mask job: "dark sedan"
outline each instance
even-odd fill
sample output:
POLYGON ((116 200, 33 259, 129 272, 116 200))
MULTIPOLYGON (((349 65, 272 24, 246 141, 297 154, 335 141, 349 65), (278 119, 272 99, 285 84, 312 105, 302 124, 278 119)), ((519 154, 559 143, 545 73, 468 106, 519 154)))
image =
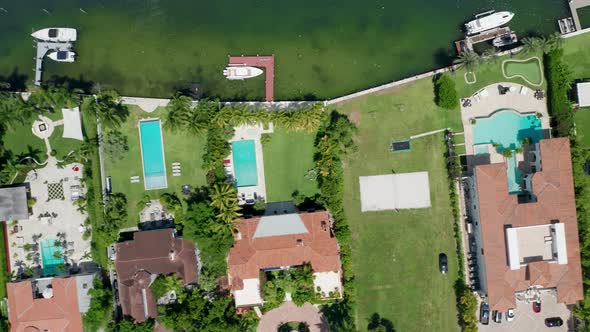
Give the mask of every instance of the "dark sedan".
POLYGON ((442 274, 446 274, 448 271, 448 263, 446 254, 442 253, 440 253, 439 256, 439 269, 442 274))
POLYGON ((550 318, 546 318, 545 321, 545 325, 548 327, 558 327, 563 325, 563 320, 559 317, 552 317, 550 318))

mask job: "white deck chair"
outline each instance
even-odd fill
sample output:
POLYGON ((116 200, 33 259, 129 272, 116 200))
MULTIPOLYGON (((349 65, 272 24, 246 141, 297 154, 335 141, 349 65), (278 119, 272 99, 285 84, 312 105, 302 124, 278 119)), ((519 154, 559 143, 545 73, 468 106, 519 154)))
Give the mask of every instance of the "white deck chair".
POLYGON ((526 86, 522 86, 520 90, 520 94, 522 95, 526 95, 527 94, 529 90, 526 86))

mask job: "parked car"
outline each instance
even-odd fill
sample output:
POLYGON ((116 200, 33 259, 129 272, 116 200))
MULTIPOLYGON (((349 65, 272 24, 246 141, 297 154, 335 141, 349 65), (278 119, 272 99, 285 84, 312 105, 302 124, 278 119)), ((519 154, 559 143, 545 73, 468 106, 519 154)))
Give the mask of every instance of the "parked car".
POLYGON ((540 313, 541 311, 541 302, 539 301, 535 301, 535 303, 534 301, 532 305, 533 307, 533 311, 536 313, 540 313))
POLYGON ((545 321, 545 325, 548 327, 558 327, 563 325, 563 320, 559 317, 552 317, 550 318, 546 318, 545 321))
POLYGON ((480 322, 484 325, 488 325, 489 323, 489 318, 490 314, 489 310, 489 306, 487 303, 483 302, 481 305, 480 310, 480 322))
POLYGON ((514 320, 514 310, 515 309, 511 308, 507 310, 506 315, 506 321, 508 321, 509 322, 514 320))
POLYGON ((502 321, 502 312, 500 311, 493 311, 492 315, 493 321, 497 323, 501 323, 502 321))
POLYGON ((446 274, 448 271, 448 264, 447 257, 445 253, 440 253, 439 256, 439 269, 442 274, 446 274))

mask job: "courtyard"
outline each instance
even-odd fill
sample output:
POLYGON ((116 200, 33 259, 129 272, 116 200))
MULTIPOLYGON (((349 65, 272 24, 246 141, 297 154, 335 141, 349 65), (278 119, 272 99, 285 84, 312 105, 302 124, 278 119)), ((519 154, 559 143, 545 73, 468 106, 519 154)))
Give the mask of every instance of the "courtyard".
POLYGON ((71 163, 62 168, 58 167, 56 158, 49 157, 45 166, 29 172, 25 182, 29 182, 31 198, 34 202, 29 220, 19 220, 8 225, 8 242, 10 267, 11 271, 23 272, 28 268, 36 269, 42 268, 42 275, 50 275, 64 273, 67 267, 74 267, 81 262, 90 261, 90 230, 85 223, 87 216, 81 207, 76 202, 85 196, 85 190, 82 181, 83 165, 78 163, 71 163))

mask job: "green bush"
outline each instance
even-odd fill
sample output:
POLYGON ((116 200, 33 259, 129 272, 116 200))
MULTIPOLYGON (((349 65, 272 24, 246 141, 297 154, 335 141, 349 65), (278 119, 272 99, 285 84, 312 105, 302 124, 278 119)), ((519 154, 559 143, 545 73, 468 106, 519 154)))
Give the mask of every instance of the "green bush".
POLYGON ((459 105, 459 101, 454 80, 446 74, 442 74, 437 76, 435 80, 434 86, 435 94, 435 101, 437 105, 443 108, 448 109, 456 109, 459 105))
POLYGON ((91 298, 89 310, 84 314, 83 319, 84 330, 91 332, 98 331, 109 323, 112 319, 112 294, 110 286, 99 278, 95 277, 92 290, 91 288, 88 293, 91 298))
POLYGON ((563 59, 563 50, 558 48, 546 53, 544 58, 548 90, 547 96, 553 131, 555 136, 564 137, 568 137, 573 135, 574 121, 574 117, 572 108, 572 104, 568 97, 568 93, 571 87, 573 81, 571 72, 563 59))

